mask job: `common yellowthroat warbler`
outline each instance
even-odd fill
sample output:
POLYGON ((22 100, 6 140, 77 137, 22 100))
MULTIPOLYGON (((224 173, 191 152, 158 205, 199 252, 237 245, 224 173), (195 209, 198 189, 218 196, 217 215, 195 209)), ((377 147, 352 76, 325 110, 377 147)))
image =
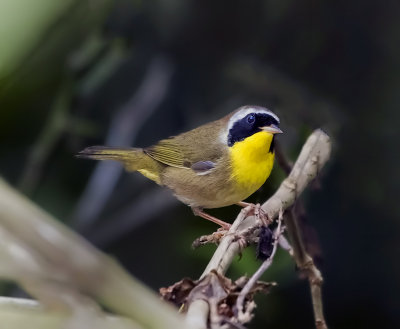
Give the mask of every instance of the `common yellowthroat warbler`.
POLYGON ((77 155, 80 157, 99 160, 113 160, 121 162, 128 171, 137 171, 158 184, 170 188, 178 199, 192 208, 194 214, 214 222, 227 229, 230 225, 204 212, 203 208, 217 208, 241 202, 260 188, 269 176, 273 166, 274 158, 274 135, 282 132, 279 128, 279 119, 274 113, 267 109, 259 106, 243 106, 222 118, 176 136, 165 139, 152 146, 145 148, 117 148, 102 146, 94 146, 86 148, 77 155))

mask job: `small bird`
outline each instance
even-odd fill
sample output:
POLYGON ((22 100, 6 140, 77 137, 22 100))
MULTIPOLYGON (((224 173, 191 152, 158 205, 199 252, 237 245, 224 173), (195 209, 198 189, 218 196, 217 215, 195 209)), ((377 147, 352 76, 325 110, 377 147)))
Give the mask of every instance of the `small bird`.
POLYGON ((192 208, 194 214, 216 223, 225 229, 230 228, 229 224, 204 212, 203 209, 218 208, 234 204, 245 205, 242 201, 248 197, 261 187, 269 176, 273 166, 274 158, 274 135, 282 132, 279 127, 279 118, 272 111, 260 106, 242 106, 219 120, 208 123, 189 131, 160 141, 155 145, 145 148, 117 148, 102 146, 94 146, 86 148, 78 153, 78 157, 100 160, 113 160, 121 162, 128 171, 136 171, 160 185, 168 187, 178 199, 192 208))

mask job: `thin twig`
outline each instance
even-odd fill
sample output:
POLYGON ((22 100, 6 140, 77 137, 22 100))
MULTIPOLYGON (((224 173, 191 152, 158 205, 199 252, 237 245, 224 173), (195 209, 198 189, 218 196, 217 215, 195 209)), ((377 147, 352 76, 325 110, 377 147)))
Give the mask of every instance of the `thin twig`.
MULTIPOLYGON (((303 229, 302 236, 306 250, 309 254, 309 255, 315 259, 315 257, 320 257, 321 253, 321 250, 317 234, 308 222, 305 208, 303 200, 299 197, 296 201, 295 209, 295 213, 300 225, 303 229)), ((283 171, 288 175, 292 169, 293 164, 291 162, 286 156, 282 149, 281 144, 277 141, 275 148, 275 154, 276 160, 283 171)), ((311 188, 314 188, 318 179, 315 179, 311 184, 311 188)))
POLYGON ((279 244, 281 248, 285 250, 292 256, 293 256, 293 251, 292 247, 284 235, 281 235, 279 238, 279 244))
POLYGON ((327 329, 327 327, 323 312, 323 308, 321 288, 323 280, 321 273, 315 265, 313 260, 306 251, 299 226, 298 225, 294 211, 292 208, 285 217, 285 222, 293 249, 293 256, 298 267, 302 271, 307 275, 310 285, 313 308, 316 327, 318 329, 327 329))
POLYGON ((262 264, 258 269, 248 281, 241 291, 237 299, 236 303, 236 307, 238 311, 238 316, 239 322, 243 315, 244 305, 244 301, 246 297, 253 287, 263 274, 271 265, 276 252, 278 246, 279 238, 283 232, 281 225, 283 216, 283 211, 280 211, 278 219, 278 225, 274 233, 273 242, 273 248, 271 254, 262 264))

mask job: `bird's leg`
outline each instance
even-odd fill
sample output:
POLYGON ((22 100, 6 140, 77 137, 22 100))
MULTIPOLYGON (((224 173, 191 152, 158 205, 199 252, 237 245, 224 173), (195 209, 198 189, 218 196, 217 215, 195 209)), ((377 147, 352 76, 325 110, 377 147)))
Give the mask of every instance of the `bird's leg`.
POLYGON ((240 205, 239 206, 244 208, 249 207, 253 207, 257 206, 255 204, 242 201, 240 201, 236 203, 238 204, 236 205, 240 205))
POLYGON ((200 208, 196 207, 192 207, 192 210, 194 214, 208 220, 213 222, 221 226, 224 230, 228 231, 230 229, 231 225, 231 224, 225 222, 217 218, 206 213, 200 208))
POLYGON ((270 222, 270 220, 268 216, 264 210, 262 209, 260 204, 246 203, 248 202, 245 202, 241 201, 236 204, 246 209, 247 207, 247 216, 249 216, 254 215, 262 224, 263 225, 267 226, 270 222))

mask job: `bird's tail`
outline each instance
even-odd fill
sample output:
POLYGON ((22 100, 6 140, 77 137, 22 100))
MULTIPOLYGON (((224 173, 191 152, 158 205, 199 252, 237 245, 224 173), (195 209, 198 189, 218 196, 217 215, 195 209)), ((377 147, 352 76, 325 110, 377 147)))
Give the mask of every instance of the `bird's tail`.
POLYGON ((102 146, 92 146, 86 148, 78 153, 76 156, 80 158, 92 159, 97 160, 114 160, 122 163, 127 170, 131 171, 135 171, 144 168, 149 160, 147 155, 143 151, 143 149, 139 148, 118 148, 102 146))

